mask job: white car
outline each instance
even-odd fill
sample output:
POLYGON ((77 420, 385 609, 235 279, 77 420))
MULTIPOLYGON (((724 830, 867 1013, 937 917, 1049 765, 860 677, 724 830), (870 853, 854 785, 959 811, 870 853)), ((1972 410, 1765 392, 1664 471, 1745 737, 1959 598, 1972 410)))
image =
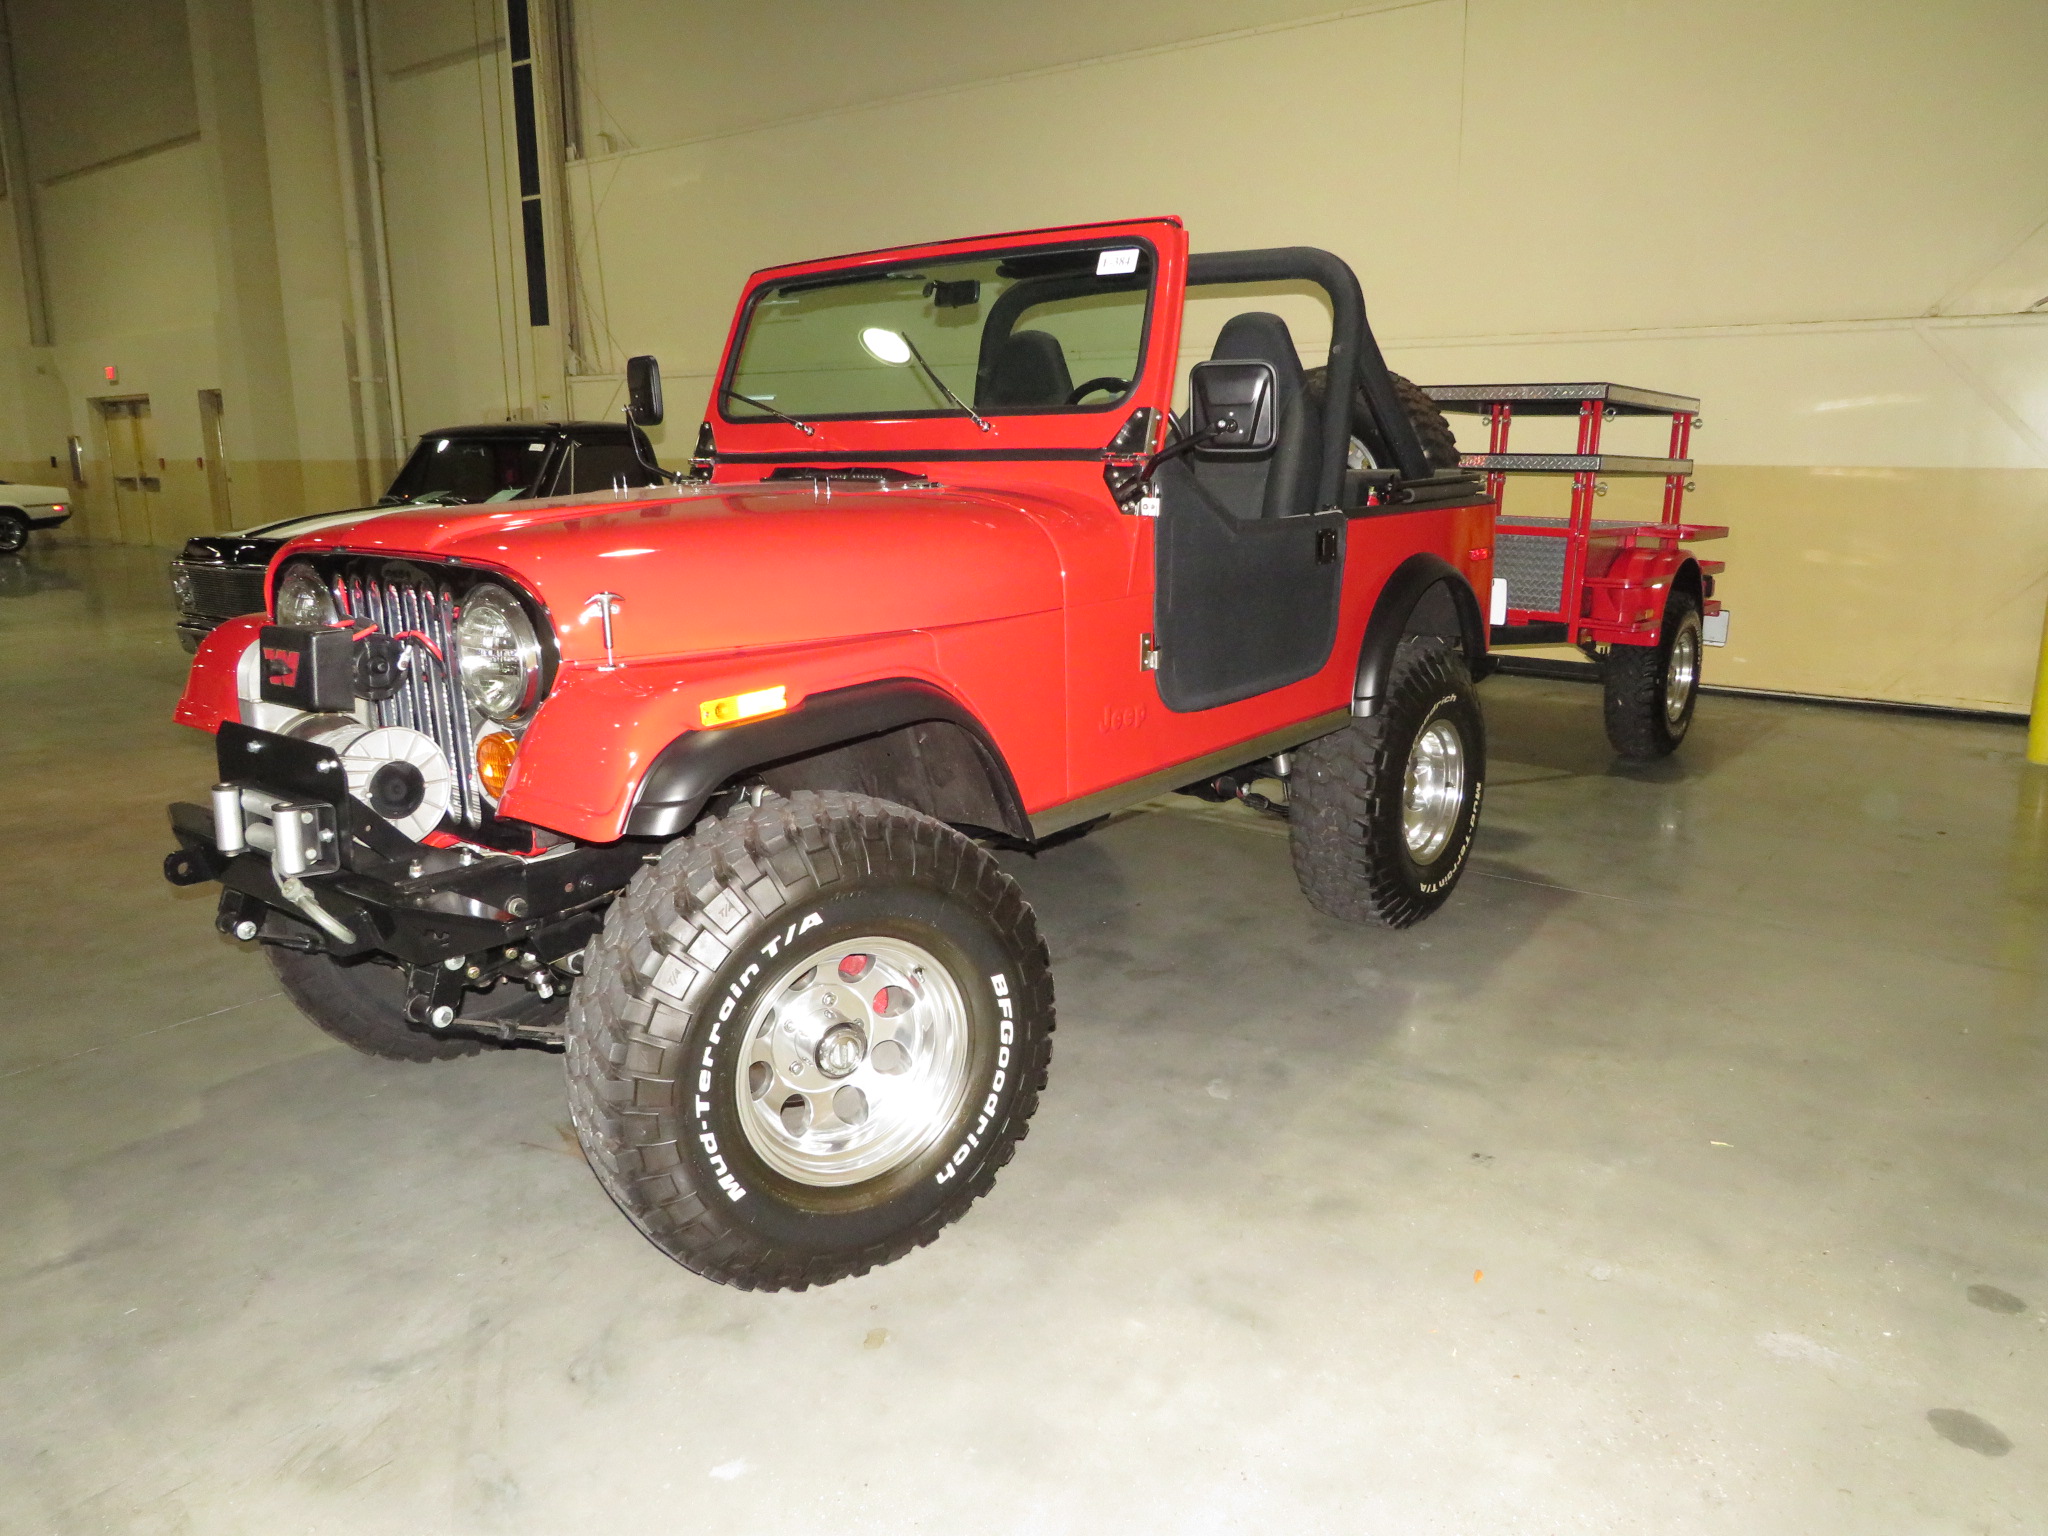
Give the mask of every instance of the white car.
POLYGON ((25 546, 30 530, 57 526, 68 520, 72 512, 70 491, 55 486, 20 484, 0 480, 0 555, 16 554, 25 546))

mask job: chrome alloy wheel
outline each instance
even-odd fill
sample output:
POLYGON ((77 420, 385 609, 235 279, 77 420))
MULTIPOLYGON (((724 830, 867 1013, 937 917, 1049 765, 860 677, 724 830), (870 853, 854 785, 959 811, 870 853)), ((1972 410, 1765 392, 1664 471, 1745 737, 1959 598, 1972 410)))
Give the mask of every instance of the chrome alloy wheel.
POLYGON ((901 939, 871 935, 836 943, 789 966, 764 989, 748 1019, 734 1084, 740 1121, 753 1150, 775 1171, 801 1184, 834 1188, 876 1178, 921 1155, 956 1116, 967 1091, 971 1053, 967 1006, 953 976, 926 949, 901 939))
POLYGON ((1409 753, 1403 795, 1403 830, 1409 853, 1418 864, 1428 864, 1440 855, 1452 837, 1460 815, 1466 778, 1465 748, 1458 730, 1448 720, 1433 719, 1418 736, 1409 753))
POLYGON ((1701 638, 1699 628, 1688 616, 1674 637, 1666 668, 1664 694, 1664 712, 1667 723, 1675 728, 1683 719, 1699 675, 1701 638))

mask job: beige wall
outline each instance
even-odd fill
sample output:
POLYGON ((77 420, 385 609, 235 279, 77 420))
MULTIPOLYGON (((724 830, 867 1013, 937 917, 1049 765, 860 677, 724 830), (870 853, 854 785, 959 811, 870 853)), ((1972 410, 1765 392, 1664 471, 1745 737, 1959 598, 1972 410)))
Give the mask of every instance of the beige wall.
POLYGON ((371 9, 390 268, 400 343, 406 421, 411 430, 515 416, 536 400, 520 365, 525 288, 513 247, 516 211, 505 162, 506 70, 501 9, 464 0, 379 0, 371 9))
MULTIPOLYGON (((625 355, 657 351, 671 382, 670 457, 686 446, 739 282, 759 265, 903 241, 1103 217, 1178 212, 1201 250, 1289 242, 1328 246, 1357 267, 1389 359, 1423 382, 1603 376, 1704 397, 1697 517, 1726 524, 1731 645, 1711 658, 1714 681, 2005 710, 2024 708, 2048 580, 2048 306, 2048 9, 2034 0, 1694 0, 1400 0, 1338 8, 1325 0, 1044 0, 1006 8, 955 0, 575 0, 575 109, 584 157, 549 169, 557 326, 524 325, 501 6, 494 0, 363 0, 388 239, 362 257, 388 270, 398 353, 394 390, 408 432, 459 419, 616 410, 625 355)), ((186 0, 193 37, 248 14, 268 169, 260 199, 208 111, 207 77, 94 128, 59 123, 42 163, 73 165, 198 118, 200 141, 40 187, 59 325, 55 351, 0 371, 0 398, 33 402, 54 367, 74 421, 110 346, 166 390, 165 444, 195 420, 190 398, 271 329, 270 372, 290 409, 248 453, 295 464, 301 500, 330 502, 367 477, 364 414, 348 376, 370 316, 340 210, 353 163, 336 137, 328 11, 358 0, 186 0), (248 232, 267 219, 275 271, 250 268, 248 232), (234 215, 244 239, 223 257, 220 226, 234 215), (93 242, 119 226, 150 238, 93 242)), ((0 460, 54 451, 0 423, 0 460)), ((1311 349, 1324 329, 1313 306, 1283 301, 1311 349)), ((152 38, 167 31, 174 0, 145 0, 152 38)), ((534 0, 546 73, 552 10, 534 0)), ((1193 317, 1190 352, 1207 344, 1215 318, 1193 317)), ((20 288, 0 261, 0 304, 20 288)))
POLYGON ((164 545, 219 526, 240 526, 311 505, 349 505, 372 491, 352 422, 349 258, 340 212, 327 29, 321 4, 297 0, 98 0, 59 6, 12 0, 8 8, 23 143, 10 159, 4 212, 10 226, 34 202, 53 344, 30 346, 26 290, 12 235, 0 242, 0 328, 9 356, 0 374, 0 424, 0 475, 63 481, 68 474, 67 436, 81 438, 89 460, 70 537, 119 538, 95 400, 146 394, 161 492, 153 498, 148 538, 164 545), (199 391, 222 391, 231 507, 219 515, 208 490, 199 391))
MULTIPOLYGON (((1197 250, 1293 242, 1329 246, 1356 266, 1391 362, 1425 383, 1600 376, 1702 396, 1697 518, 1726 524, 1731 645, 1711 658, 1713 679, 1743 686, 2023 710, 2048 590, 2048 315, 2021 313, 2048 296, 2048 14, 2038 3, 1643 3, 1639 0, 1437 0, 1433 3, 1102 6, 1058 0, 996 14, 910 0, 855 7, 805 0, 740 7, 584 0, 579 34, 591 159, 571 173, 586 289, 614 349, 663 353, 682 420, 721 343, 729 296, 754 266, 930 236, 1168 210, 1184 216, 1197 250)), ((617 379, 594 376, 574 386, 580 410, 612 406, 617 379)), ((1327 334, 1300 305, 1283 306, 1311 344, 1327 334)), ((1194 322, 1190 350, 1206 345, 1215 324, 1194 322)))
POLYGON ((79 173, 173 141, 197 138, 200 126, 192 72, 185 0, 65 0, 56 4, 14 0, 5 8, 15 54, 22 113, 29 127, 25 170, 34 182, 79 173))

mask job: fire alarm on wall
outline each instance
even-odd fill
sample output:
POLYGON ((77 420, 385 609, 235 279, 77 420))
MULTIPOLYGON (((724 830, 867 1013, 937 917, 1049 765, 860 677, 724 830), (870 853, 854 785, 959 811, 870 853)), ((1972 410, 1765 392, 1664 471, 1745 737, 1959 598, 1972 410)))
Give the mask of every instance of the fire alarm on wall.
POLYGON ((106 382, 110 384, 118 383, 118 367, 114 365, 106 365, 103 371, 106 382))

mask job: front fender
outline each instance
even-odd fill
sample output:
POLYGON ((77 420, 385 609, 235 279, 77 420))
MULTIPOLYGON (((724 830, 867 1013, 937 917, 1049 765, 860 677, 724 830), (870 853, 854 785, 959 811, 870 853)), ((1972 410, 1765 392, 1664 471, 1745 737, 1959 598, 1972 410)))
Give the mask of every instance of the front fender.
POLYGON ((673 816, 654 813, 628 826, 650 773, 670 745, 689 735, 714 737, 747 728, 739 726, 703 731, 699 710, 703 702, 781 685, 793 710, 812 695, 887 678, 915 680, 945 691, 929 637, 914 632, 836 645, 625 666, 612 670, 584 665, 564 668, 524 737, 501 805, 502 814, 588 842, 608 842, 626 834, 667 835, 673 816))
POLYGON ((173 715, 174 721, 209 733, 215 733, 222 722, 240 720, 238 671, 241 660, 251 644, 256 644, 267 616, 255 614, 225 620, 204 637, 191 663, 186 683, 173 715))
POLYGON ((946 691, 916 679, 889 678, 812 695, 794 710, 728 728, 688 732, 665 748, 645 777, 624 829, 631 835, 666 837, 684 832, 719 788, 749 771, 926 722, 945 722, 966 732, 992 790, 993 806, 976 817, 1020 837, 1030 836, 1030 825, 1013 780, 982 723, 946 691))

